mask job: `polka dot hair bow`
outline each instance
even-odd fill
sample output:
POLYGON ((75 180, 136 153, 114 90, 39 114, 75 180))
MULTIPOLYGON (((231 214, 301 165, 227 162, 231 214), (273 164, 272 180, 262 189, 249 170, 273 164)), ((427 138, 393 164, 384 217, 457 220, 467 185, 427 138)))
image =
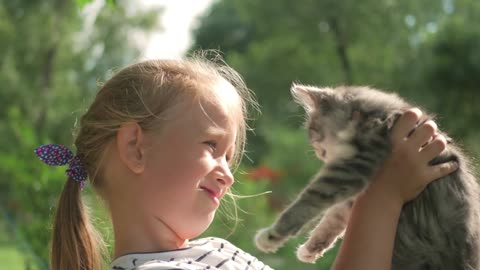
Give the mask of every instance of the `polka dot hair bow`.
POLYGON ((84 167, 79 158, 72 153, 68 148, 63 145, 53 144, 49 144, 47 145, 43 145, 35 149, 35 153, 40 159, 43 162, 50 166, 56 166, 69 165, 69 168, 65 171, 67 176, 75 181, 80 183, 82 190, 85 185, 87 178, 87 173, 84 167))

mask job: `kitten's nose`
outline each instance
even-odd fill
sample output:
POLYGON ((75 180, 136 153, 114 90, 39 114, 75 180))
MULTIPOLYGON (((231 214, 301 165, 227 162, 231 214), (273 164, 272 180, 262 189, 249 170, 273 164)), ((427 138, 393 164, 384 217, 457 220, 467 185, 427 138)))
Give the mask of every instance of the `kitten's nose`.
POLYGON ((326 160, 326 150, 322 148, 319 147, 315 152, 316 152, 317 156, 320 160, 326 160))

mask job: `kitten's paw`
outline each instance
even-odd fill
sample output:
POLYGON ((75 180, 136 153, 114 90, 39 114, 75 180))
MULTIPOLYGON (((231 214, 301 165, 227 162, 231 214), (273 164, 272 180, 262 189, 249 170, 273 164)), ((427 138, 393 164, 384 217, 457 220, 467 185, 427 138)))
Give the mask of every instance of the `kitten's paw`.
POLYGON ((264 252, 270 253, 272 252, 276 252, 278 248, 280 248, 286 242, 287 238, 285 237, 279 236, 275 233, 273 231, 271 228, 264 228, 257 232, 256 236, 255 237, 255 243, 258 249, 264 252))
POLYGON ((297 253, 296 254, 298 259, 303 262, 308 263, 315 263, 316 260, 323 255, 323 250, 319 252, 313 251, 313 252, 309 250, 306 243, 304 244, 303 244, 297 249, 297 253))

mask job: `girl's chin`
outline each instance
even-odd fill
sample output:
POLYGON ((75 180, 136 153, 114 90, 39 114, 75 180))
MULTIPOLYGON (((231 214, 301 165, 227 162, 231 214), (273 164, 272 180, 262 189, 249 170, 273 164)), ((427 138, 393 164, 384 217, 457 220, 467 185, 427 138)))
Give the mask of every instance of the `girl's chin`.
POLYGON ((187 239, 193 239, 198 237, 206 231, 209 227, 213 220, 213 215, 215 214, 212 214, 211 218, 209 217, 208 221, 204 222, 197 222, 196 225, 195 225, 191 225, 195 223, 192 222, 191 224, 190 222, 191 226, 189 226, 190 231, 184 231, 186 232, 182 234, 182 238, 187 239), (195 229, 194 231, 191 231, 192 228, 196 228, 195 229))

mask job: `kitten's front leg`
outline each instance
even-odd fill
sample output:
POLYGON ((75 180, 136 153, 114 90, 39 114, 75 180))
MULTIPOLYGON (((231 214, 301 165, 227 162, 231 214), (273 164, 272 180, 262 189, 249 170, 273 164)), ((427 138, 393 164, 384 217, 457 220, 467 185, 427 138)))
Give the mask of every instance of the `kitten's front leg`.
POLYGON ((325 209, 329 206, 328 202, 322 203, 323 202, 318 193, 311 186, 321 177, 319 172, 315 177, 312 182, 297 198, 291 205, 282 212, 277 220, 270 227, 264 228, 258 231, 255 237, 255 243, 258 249, 264 252, 274 252, 279 248, 292 236, 298 233, 303 226, 315 217, 319 215, 325 209))
POLYGON ((312 219, 321 213, 318 208, 313 206, 305 201, 302 195, 301 197, 282 213, 276 222, 270 227, 265 228, 258 231, 255 237, 255 242, 257 247, 264 252, 274 252, 279 248, 292 236, 298 233, 302 227, 312 219))
POLYGON ((282 236, 275 232, 274 228, 272 227, 268 227, 260 230, 256 233, 254 241, 258 249, 264 252, 270 253, 271 252, 276 252, 278 248, 280 248, 288 239, 288 237, 282 236))
POLYGON ((356 195, 366 187, 376 165, 378 156, 366 159, 368 153, 362 153, 350 159, 344 160, 339 160, 326 165, 323 170, 317 174, 309 185, 304 189, 295 202, 288 207, 271 227, 260 230, 255 237, 255 242, 258 248, 265 252, 274 252, 286 242, 288 238, 297 234, 304 225, 331 206, 339 202, 344 201, 356 195))
POLYGON ((311 233, 309 240, 300 246, 297 251, 297 256, 299 260, 309 263, 314 263, 317 258, 322 256, 328 250, 333 247, 337 239, 343 235, 349 219, 353 203, 352 199, 348 201, 339 203, 329 208, 319 223, 311 233))

